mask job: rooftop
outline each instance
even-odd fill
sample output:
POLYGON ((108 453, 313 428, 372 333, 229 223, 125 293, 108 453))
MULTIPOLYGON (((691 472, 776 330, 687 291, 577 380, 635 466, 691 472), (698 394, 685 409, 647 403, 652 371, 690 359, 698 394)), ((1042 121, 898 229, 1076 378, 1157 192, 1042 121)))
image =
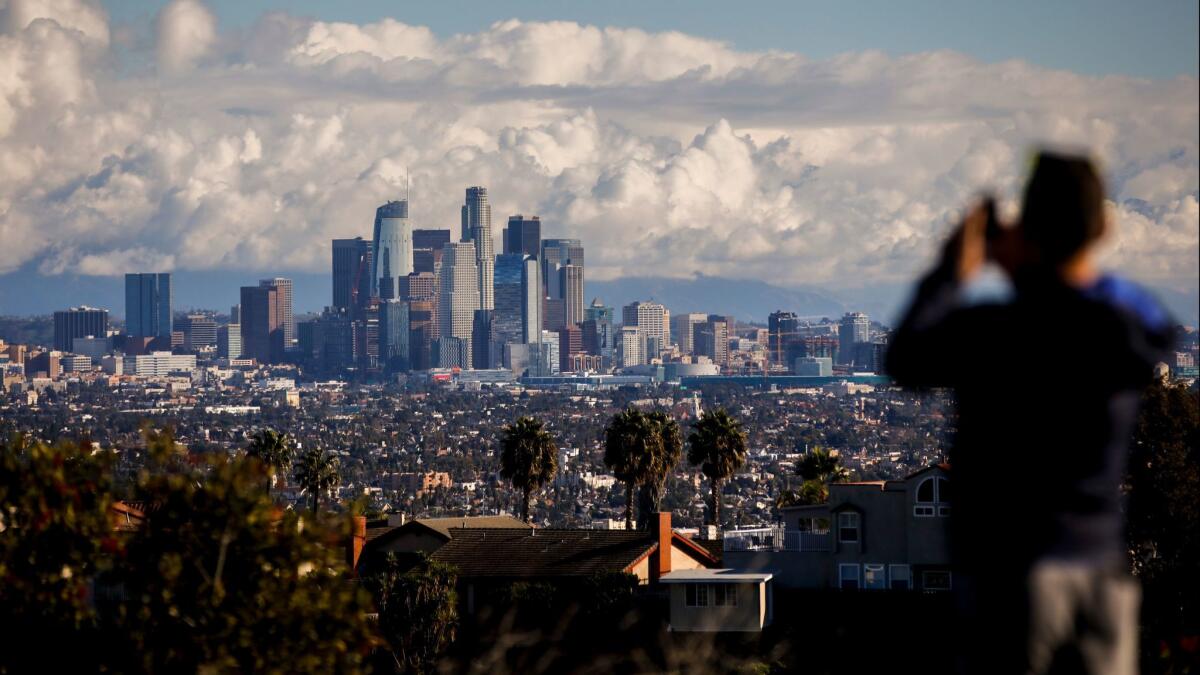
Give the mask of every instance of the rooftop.
POLYGON ((663 575, 660 580, 663 583, 676 583, 699 582, 722 583, 755 582, 767 582, 774 576, 768 572, 750 572, 726 568, 721 569, 701 569, 673 571, 663 575))

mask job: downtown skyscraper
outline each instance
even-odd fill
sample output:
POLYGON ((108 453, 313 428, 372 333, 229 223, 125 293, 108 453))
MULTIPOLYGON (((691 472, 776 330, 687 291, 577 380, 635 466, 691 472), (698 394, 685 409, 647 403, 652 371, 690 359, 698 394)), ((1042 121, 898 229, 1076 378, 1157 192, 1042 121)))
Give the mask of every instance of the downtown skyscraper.
POLYGON ((493 331, 499 344, 532 343, 540 340, 541 324, 541 298, 539 268, 536 259, 531 256, 519 252, 504 254, 496 257, 495 274, 495 309, 493 317, 493 331))
POLYGON ((278 295, 275 306, 276 310, 275 320, 282 330, 282 345, 285 350, 292 347, 296 338, 296 328, 293 311, 293 284, 291 279, 276 276, 276 278, 260 280, 260 287, 277 289, 278 295))
POLYGON ((349 310, 353 313, 366 304, 371 296, 372 280, 371 273, 372 243, 358 237, 351 239, 332 239, 332 307, 349 310))
POLYGON ((413 272, 413 228, 408 216, 410 208, 406 199, 389 202, 377 208, 372 243, 371 276, 373 288, 372 296, 389 299, 398 297, 399 279, 413 272))
POLYGON ((466 189, 465 201, 461 211, 461 242, 473 242, 475 247, 479 309, 494 309, 494 249, 491 226, 491 210, 486 187, 474 186, 466 189))
POLYGON ((522 253, 526 255, 536 257, 540 255, 541 241, 541 225, 539 216, 526 217, 520 214, 510 216, 503 237, 503 254, 522 253))
POLYGON ((172 330, 172 286, 170 273, 131 273, 125 275, 125 294, 126 334, 133 337, 170 338, 172 330))
POLYGON ((547 239, 542 242, 540 259, 547 301, 547 329, 557 330, 567 325, 574 325, 584 321, 584 247, 579 239, 547 239), (557 325, 557 321, 548 321, 561 318, 561 325, 557 325))
POLYGON ((467 342, 466 354, 472 353, 469 346, 473 331, 475 310, 480 309, 478 270, 474 243, 470 241, 445 244, 439 272, 439 298, 438 317, 440 324, 439 338, 457 338, 467 342))

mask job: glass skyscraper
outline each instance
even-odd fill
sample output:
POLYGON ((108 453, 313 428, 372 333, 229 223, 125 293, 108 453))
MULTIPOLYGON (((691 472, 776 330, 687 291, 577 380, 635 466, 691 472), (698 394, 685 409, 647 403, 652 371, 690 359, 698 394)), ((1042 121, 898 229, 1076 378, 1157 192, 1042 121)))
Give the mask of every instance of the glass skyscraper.
POLYGON ((408 217, 408 202, 403 200, 389 202, 377 208, 372 245, 371 276, 374 296, 386 299, 398 297, 399 279, 413 272, 413 229, 408 217))
POLYGON ((126 334, 133 337, 161 337, 170 338, 172 330, 172 290, 170 273, 131 273, 125 275, 125 286, 126 334))
POLYGON ((480 309, 494 309, 493 285, 494 271, 494 249, 491 226, 491 210, 486 187, 474 186, 466 189, 465 202, 461 210, 461 242, 474 242, 476 255, 477 279, 480 309))

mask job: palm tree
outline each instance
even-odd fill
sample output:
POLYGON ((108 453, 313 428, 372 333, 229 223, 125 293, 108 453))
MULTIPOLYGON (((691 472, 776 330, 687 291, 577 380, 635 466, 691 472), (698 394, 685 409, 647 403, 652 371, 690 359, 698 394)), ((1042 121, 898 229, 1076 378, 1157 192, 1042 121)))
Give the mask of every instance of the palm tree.
POLYGON ((251 437, 251 441, 246 450, 247 456, 255 458, 267 468, 268 476, 267 488, 269 493, 278 470, 291 466, 294 460, 295 448, 291 438, 286 434, 282 434, 270 429, 263 429, 251 437))
POLYGON ((734 419, 723 407, 712 411, 705 411, 695 424, 688 438, 688 461, 694 466, 700 466, 702 473, 710 480, 712 503, 713 524, 721 528, 720 501, 721 482, 729 478, 744 462, 747 454, 746 435, 740 422, 734 419))
POLYGON ((632 507, 634 487, 644 483, 652 470, 658 436, 656 428, 647 415, 631 407, 613 417, 606 429, 604 462, 618 479, 626 486, 625 518, 627 530, 633 529, 632 507))
POLYGON ((840 466, 838 457, 832 454, 826 449, 817 447, 806 453, 797 465, 795 471, 804 481, 797 495, 796 504, 820 504, 826 502, 828 498, 828 484, 846 479, 848 472, 844 467, 840 466))
POLYGON ((522 491, 522 502, 521 517, 524 522, 529 522, 529 504, 531 492, 541 488, 552 479, 557 470, 557 459, 558 449, 552 436, 545 430, 542 422, 531 417, 520 417, 512 424, 504 427, 500 444, 501 476, 511 481, 514 487, 522 491))
POLYGON ((651 453, 646 476, 639 492, 638 530, 649 528, 651 514, 660 510, 667 479, 679 461, 682 454, 683 440, 679 424, 664 411, 656 411, 645 415, 654 428, 655 440, 647 446, 651 453))
POLYGON ((339 464, 337 459, 320 447, 314 446, 305 451, 301 456, 295 467, 296 479, 303 491, 312 497, 314 515, 319 509, 320 495, 333 489, 340 481, 339 464))

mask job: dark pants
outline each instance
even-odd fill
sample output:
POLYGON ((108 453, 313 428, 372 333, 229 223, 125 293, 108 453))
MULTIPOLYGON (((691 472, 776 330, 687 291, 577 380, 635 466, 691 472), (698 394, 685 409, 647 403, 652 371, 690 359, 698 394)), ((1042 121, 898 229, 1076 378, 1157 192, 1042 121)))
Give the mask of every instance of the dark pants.
POLYGON ((996 569, 956 577, 959 616, 957 641, 959 672, 1004 674, 1083 673, 1094 675, 1125 675, 1137 672, 1137 621, 1140 602, 1140 585, 1125 573, 1076 562, 1042 561, 1016 574, 996 569))

